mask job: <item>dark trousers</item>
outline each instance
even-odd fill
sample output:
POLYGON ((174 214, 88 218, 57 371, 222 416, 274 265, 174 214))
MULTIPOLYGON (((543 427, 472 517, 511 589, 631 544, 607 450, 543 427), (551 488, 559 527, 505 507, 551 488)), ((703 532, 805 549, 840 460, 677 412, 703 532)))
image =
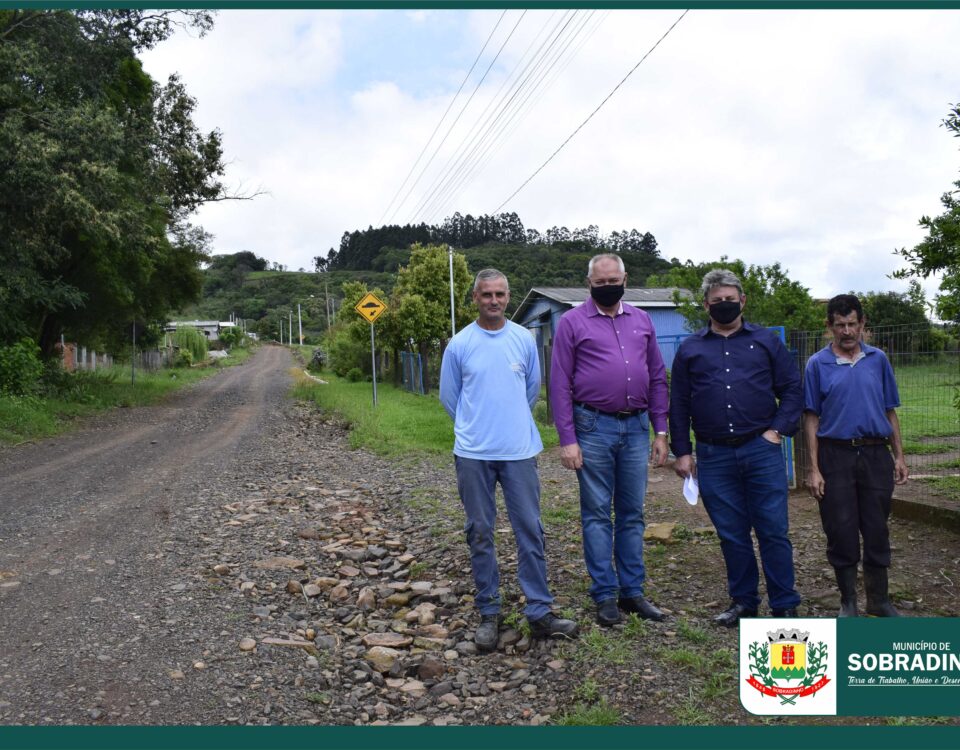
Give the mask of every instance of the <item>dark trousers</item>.
POLYGON ((823 527, 827 537, 827 558, 834 567, 844 567, 856 565, 860 559, 860 536, 863 540, 863 564, 879 567, 889 567, 891 559, 887 521, 890 513, 894 482, 894 459, 886 445, 873 445, 850 447, 820 441, 818 447, 819 467, 825 482, 824 496, 819 505, 823 527))

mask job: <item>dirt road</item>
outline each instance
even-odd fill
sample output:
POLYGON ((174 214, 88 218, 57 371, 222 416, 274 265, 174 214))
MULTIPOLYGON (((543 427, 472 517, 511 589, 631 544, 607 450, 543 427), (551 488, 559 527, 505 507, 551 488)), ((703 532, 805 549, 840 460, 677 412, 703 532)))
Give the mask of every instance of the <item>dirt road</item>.
MULTIPOLYGON (((582 557, 576 480, 551 450, 539 457, 549 573, 558 611, 579 620, 583 633, 574 644, 533 641, 523 633, 514 541, 504 514, 497 533, 507 627, 494 654, 478 654, 473 639, 476 616, 461 509, 450 459, 387 459, 349 447, 348 431, 336 418, 288 400, 290 354, 267 345, 242 367, 227 369, 154 407, 115 411, 62 438, 0 451, 0 724, 544 724, 603 709, 608 724, 764 724, 743 710, 738 700, 737 633, 713 626, 712 617, 727 604, 719 545, 701 506, 688 507, 670 467, 652 470, 645 511, 647 522, 677 525, 667 544, 647 543, 647 594, 671 615, 667 621, 601 629, 595 624, 582 557)), ((891 576, 895 601, 907 616, 960 616, 960 536, 948 529, 893 518, 894 567, 891 576)), ((838 599, 815 505, 805 494, 794 493, 789 506, 802 616, 833 616, 838 599)), ((800 718, 792 723, 897 723, 894 719, 800 718)))
POLYGON ((114 710, 133 722, 180 720, 179 707, 165 704, 180 697, 156 687, 157 672, 146 665, 176 663, 185 645, 182 632, 164 611, 177 575, 174 549, 177 534, 189 533, 192 514, 204 514, 199 499, 212 488, 242 481, 245 461, 265 439, 291 381, 286 370, 292 363, 288 351, 277 347, 264 347, 245 366, 226 369, 153 408, 117 410, 62 438, 0 451, 0 718, 7 723, 60 723, 96 719, 114 710))

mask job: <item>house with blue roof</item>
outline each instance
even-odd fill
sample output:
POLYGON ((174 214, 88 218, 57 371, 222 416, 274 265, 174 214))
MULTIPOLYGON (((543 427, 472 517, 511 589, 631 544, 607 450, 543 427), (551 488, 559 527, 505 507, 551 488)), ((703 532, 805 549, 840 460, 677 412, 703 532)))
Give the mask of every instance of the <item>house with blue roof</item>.
MULTIPOLYGON (((544 350, 550 347, 560 318, 567 311, 583 303, 589 296, 589 290, 585 286, 576 288, 554 287, 535 287, 528 292, 511 318, 514 322, 528 329, 535 336, 541 364, 541 374, 545 375, 544 350)), ((675 352, 681 340, 690 333, 686 326, 686 321, 677 308, 675 294, 682 299, 693 299, 692 294, 688 290, 675 288, 627 288, 622 300, 647 312, 652 319, 666 367, 670 369, 675 352)))

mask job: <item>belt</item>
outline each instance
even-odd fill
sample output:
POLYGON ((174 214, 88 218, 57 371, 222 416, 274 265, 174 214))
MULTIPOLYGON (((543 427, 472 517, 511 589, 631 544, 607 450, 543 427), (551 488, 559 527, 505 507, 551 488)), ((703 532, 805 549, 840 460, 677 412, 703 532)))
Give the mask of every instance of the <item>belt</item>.
POLYGON ((626 419, 635 416, 644 412, 645 410, 641 409, 631 410, 626 410, 614 412, 603 411, 591 405, 581 402, 574 401, 574 405, 582 408, 588 411, 607 416, 613 417, 619 419, 626 419))
POLYGON ((767 430, 763 429, 746 434, 737 435, 726 438, 709 438, 696 435, 697 442, 702 442, 706 444, 731 447, 738 447, 762 434, 767 430))
POLYGON ((818 441, 834 445, 846 447, 856 447, 876 445, 889 445, 890 441, 888 437, 864 437, 841 439, 825 437, 818 437, 818 441))

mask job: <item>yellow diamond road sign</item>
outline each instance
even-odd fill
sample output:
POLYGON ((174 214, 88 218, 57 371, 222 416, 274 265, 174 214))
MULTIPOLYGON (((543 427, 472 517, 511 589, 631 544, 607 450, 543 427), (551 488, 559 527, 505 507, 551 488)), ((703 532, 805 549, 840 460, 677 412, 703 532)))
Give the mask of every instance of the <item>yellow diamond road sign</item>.
POLYGON ((374 323, 383 312, 387 309, 387 305, 372 293, 368 293, 361 299, 355 307, 355 310, 370 323, 374 323))

